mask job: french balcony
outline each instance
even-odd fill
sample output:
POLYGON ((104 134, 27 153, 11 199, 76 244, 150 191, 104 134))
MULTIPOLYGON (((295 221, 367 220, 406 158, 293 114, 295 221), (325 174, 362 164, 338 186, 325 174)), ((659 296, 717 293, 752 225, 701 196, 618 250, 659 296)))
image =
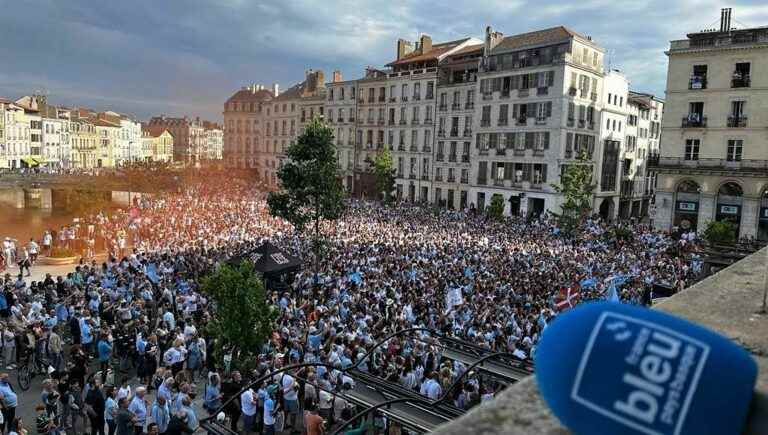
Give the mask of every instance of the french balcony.
POLYGON ((494 179, 493 181, 493 185, 499 187, 504 187, 504 180, 502 179, 494 179))
POLYGON ((487 178, 482 178, 478 177, 477 182, 478 185, 487 185, 487 178))
POLYGON ((454 111, 461 110, 461 104, 459 103, 453 103, 451 107, 452 110, 454 111))
POLYGON ((510 92, 507 88, 507 90, 502 90, 500 94, 500 98, 502 99, 506 99, 510 98, 510 92))
POLYGON ((422 152, 427 153, 431 153, 431 147, 429 145, 425 144, 422 148, 422 152))
POLYGON ((383 125, 381 126, 385 125, 385 120, 383 119, 378 119, 377 124, 379 125, 383 125))
POLYGON ((388 101, 391 103, 393 103, 397 101, 396 98, 397 97, 390 97, 388 101))
POLYGON ((492 92, 482 93, 482 100, 492 100, 493 98, 493 96, 492 92))
POLYGON ((411 173, 410 175, 409 173, 409 178, 416 181, 417 177, 416 173, 411 173))
POLYGON ((730 128, 742 128, 747 127, 747 117, 743 116, 730 116, 728 117, 727 126, 730 128))
POLYGON ((447 111, 447 104, 440 104, 438 107, 438 111, 443 112, 447 111))
POLYGON ((399 125, 405 125, 407 124, 407 120, 405 119, 400 119, 399 121, 399 125))
POLYGON ((464 184, 468 184, 469 183, 468 178, 469 177, 463 177, 460 179, 460 183, 464 184))
POLYGON ((425 97, 426 100, 430 100, 434 99, 434 94, 430 93, 427 93, 425 97))
POLYGON ((438 182, 442 182, 443 180, 443 179, 442 175, 436 175, 435 177, 435 181, 438 182))
POLYGON ((682 117, 681 128, 705 128, 707 125, 707 118, 702 116, 699 114, 691 114, 686 117, 682 117))
POLYGON ((750 87, 751 85, 750 75, 746 75, 742 77, 733 76, 735 77, 733 79, 732 77, 731 86, 733 88, 741 88, 750 87))
POLYGON ((424 124, 426 125, 430 125, 434 123, 432 122, 434 122, 432 118, 427 118, 424 120, 424 124))
POLYGON ((367 121, 368 124, 372 124, 374 123, 374 119, 372 118, 368 118, 367 121))
POLYGON ((495 154, 498 156, 506 156, 506 149, 502 148, 497 148, 495 154))
POLYGON ((527 125, 527 118, 523 117, 522 118, 518 118, 516 121, 516 125, 520 126, 524 126, 527 125))
POLYGON ((383 96, 381 96, 378 98, 378 102, 383 103, 385 102, 385 97, 383 96))
POLYGON ((421 100, 421 96, 417 94, 415 95, 413 95, 413 101, 419 101, 421 100))
POLYGON ((445 158, 445 155, 443 154, 437 154, 436 157, 436 161, 441 162, 443 162, 445 158))
POLYGON ((523 148, 515 148, 513 154, 515 156, 521 157, 525 156, 525 149, 523 148))
POLYGON ((538 157, 543 157, 545 154, 545 150, 543 149, 534 149, 533 152, 533 156, 538 157))
POLYGON ((457 160, 457 155, 455 154, 450 154, 448 157, 448 161, 451 162, 456 162, 457 160))
POLYGON ((470 156, 467 154, 463 154, 461 158, 462 163, 469 163, 470 159, 470 156))
POLYGON ((438 137, 443 138, 446 136, 446 133, 444 129, 439 129, 438 132, 438 137))
POLYGON ((394 126, 396 123, 394 119, 389 119, 388 121, 388 125, 390 126, 394 126))
POLYGON ((574 127, 575 123, 575 119, 573 118, 568 118, 566 123, 567 127, 574 127))
POLYGON ((529 89, 519 89, 518 92, 518 97, 520 98, 524 98, 529 96, 530 94, 529 89))
POLYGON ((451 129, 450 132, 450 137, 458 137, 459 134, 458 129, 451 129))
POLYGON ((355 122, 355 118, 353 117, 349 117, 348 120, 348 122, 352 123, 355 122))
POLYGON ((412 125, 416 126, 420 124, 420 120, 417 118, 415 118, 411 120, 411 125, 412 125))
POLYGON ((490 127, 491 121, 490 123, 490 119, 481 119, 480 125, 482 126, 480 127, 490 127))
POLYGON ((470 129, 464 129, 463 134, 464 137, 471 137, 472 135, 472 130, 470 129))
POLYGON ((410 152, 418 152, 418 146, 414 144, 413 143, 410 147, 410 152))
POLYGON ((499 119, 497 125, 500 126, 507 126, 508 124, 508 119, 499 119))
POLYGON ((468 102, 466 103, 465 104, 465 109, 468 110, 473 110, 474 108, 474 102, 468 102))
POLYGON ((450 174, 447 178, 447 182, 454 183, 456 180, 455 176, 451 175, 450 174))
POLYGON ((546 125, 547 121, 547 118, 545 117, 537 117, 535 121, 535 125, 546 125))
POLYGON ((408 96, 402 96, 401 99, 404 102, 408 102, 409 99, 408 96))
POLYGON ((548 95, 549 88, 547 87, 538 87, 537 90, 537 96, 543 96, 548 95))
POLYGON ((400 151, 405 151, 405 145, 401 144, 399 146, 398 144, 397 150, 400 151))
POLYGON ((485 149, 481 148, 480 150, 479 148, 478 154, 481 156, 487 156, 489 155, 489 151, 486 147, 485 149))
POLYGON ((426 181, 430 180, 429 179, 429 175, 427 174, 422 174, 421 179, 421 180, 426 181))
POLYGON ((692 76, 689 81, 689 89, 692 90, 697 90, 706 89, 707 87, 707 77, 705 76, 692 76))
POLYGON ((337 120, 338 123, 342 123, 344 122, 344 118, 343 117, 339 117, 337 120))

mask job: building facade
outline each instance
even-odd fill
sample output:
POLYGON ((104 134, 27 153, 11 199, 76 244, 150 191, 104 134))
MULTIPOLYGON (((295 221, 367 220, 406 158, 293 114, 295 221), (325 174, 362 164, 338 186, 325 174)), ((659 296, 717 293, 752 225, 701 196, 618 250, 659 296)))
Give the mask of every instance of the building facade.
POLYGON ((205 147, 206 141, 205 131, 202 123, 199 118, 191 119, 185 116, 181 118, 167 117, 163 115, 151 118, 147 124, 152 127, 161 127, 169 131, 172 135, 174 139, 174 161, 183 162, 187 164, 194 164, 201 159, 202 151, 205 147))
POLYGON ((331 82, 326 84, 327 92, 327 99, 325 105, 325 120, 333 127, 337 151, 337 158, 343 185, 349 193, 355 193, 355 177, 360 178, 361 164, 358 154, 359 148, 356 141, 357 133, 357 101, 356 96, 357 80, 344 81, 340 71, 334 71, 331 82))
POLYGON ((730 8, 722 11, 720 29, 687 34, 687 39, 672 41, 667 52, 669 59, 666 105, 660 157, 652 163, 657 176, 655 227, 666 230, 676 228, 702 232, 711 221, 729 220, 737 226, 739 236, 768 240, 768 150, 766 132, 768 113, 765 109, 768 99, 768 75, 761 73, 768 70, 768 27, 733 29, 730 8))
MULTIPOLYGON (((265 136, 267 103, 273 99, 275 93, 258 84, 253 84, 239 90, 225 102, 223 114, 224 122, 223 155, 226 167, 255 169, 261 167, 266 144, 265 136)), ((273 90, 278 90, 276 85, 273 90)))
POLYGON ((72 163, 74 168, 81 169, 89 169, 97 167, 97 162, 99 151, 99 139, 97 135, 96 128, 91 117, 83 116, 81 112, 76 110, 71 112, 72 116, 70 120, 70 138, 72 149, 72 163))
POLYGON ((648 216, 655 187, 655 173, 651 171, 648 164, 650 159, 659 154, 659 144, 664 106, 664 102, 653 95, 629 91, 626 126, 625 145, 622 157, 622 172, 619 211, 619 217, 623 219, 633 218, 642 218, 648 216))
POLYGON ((146 161, 171 163, 173 160, 173 137, 169 131, 161 127, 156 127, 152 128, 147 126, 142 126, 142 148, 146 161))
POLYGON ((4 121, 5 131, 4 135, 5 139, 5 146, 4 167, 11 169, 16 169, 30 166, 24 159, 30 155, 30 126, 24 108, 11 101, 5 100, 4 109, 5 118, 4 121))
POLYGON ((203 125, 205 137, 205 144, 200 157, 203 160, 209 161, 214 160, 220 160, 223 158, 224 136, 223 127, 216 123, 205 121, 204 120, 203 125))

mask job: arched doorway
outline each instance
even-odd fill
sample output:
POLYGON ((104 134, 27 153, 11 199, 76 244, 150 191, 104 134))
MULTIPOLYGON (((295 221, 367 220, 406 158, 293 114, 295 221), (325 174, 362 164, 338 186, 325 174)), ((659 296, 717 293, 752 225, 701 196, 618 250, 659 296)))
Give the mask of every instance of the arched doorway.
POLYGON ((689 180, 685 180, 679 184, 676 190, 675 209, 673 225, 687 231, 696 231, 697 229, 701 187, 696 182, 689 180))
POLYGON ((614 213, 614 208, 615 206, 613 198, 604 198, 601 204, 599 209, 599 213, 603 220, 608 221, 612 220, 614 213))
POLYGON ((718 221, 727 220, 735 224, 737 237, 740 234, 739 229, 741 218, 743 195, 743 191, 740 185, 734 182, 728 182, 719 187, 717 199, 717 206, 715 219, 718 221))
POLYGON ((762 241, 768 241, 768 185, 762 191, 760 207, 759 212, 759 216, 758 231, 757 238, 762 241))

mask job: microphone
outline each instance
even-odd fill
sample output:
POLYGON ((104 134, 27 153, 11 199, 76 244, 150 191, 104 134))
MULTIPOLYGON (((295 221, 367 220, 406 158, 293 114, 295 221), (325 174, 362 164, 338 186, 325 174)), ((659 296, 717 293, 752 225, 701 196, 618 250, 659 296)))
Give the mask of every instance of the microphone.
POLYGON ((535 354, 536 381, 546 402, 563 424, 579 435, 739 435, 743 430, 757 376, 757 365, 748 352, 725 337, 688 321, 658 311, 612 302, 584 303, 556 317, 544 332, 535 354))

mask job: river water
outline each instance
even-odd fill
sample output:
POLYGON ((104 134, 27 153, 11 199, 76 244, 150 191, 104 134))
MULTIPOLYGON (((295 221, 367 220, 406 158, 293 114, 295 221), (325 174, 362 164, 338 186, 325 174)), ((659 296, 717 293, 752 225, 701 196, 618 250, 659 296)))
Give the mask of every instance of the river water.
POLYGON ((32 237, 39 240, 45 230, 54 228, 58 230, 61 226, 71 224, 73 221, 74 216, 65 210, 19 209, 0 204, 0 238, 10 237, 18 240, 21 242, 26 242, 32 237))

